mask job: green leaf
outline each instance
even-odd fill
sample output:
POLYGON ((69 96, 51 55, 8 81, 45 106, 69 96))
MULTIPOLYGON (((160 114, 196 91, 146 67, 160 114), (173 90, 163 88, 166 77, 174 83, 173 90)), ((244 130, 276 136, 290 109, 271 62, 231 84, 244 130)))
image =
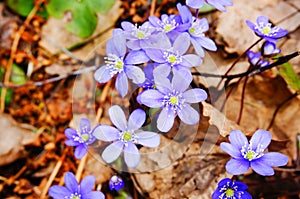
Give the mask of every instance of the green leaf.
POLYGON ((25 17, 30 13, 34 6, 34 0, 7 0, 7 3, 8 7, 20 15, 25 17))
POLYGON ((88 0, 87 3, 89 4, 90 8, 92 8, 94 12, 99 13, 103 13, 101 14, 105 13, 114 5, 115 1, 116 0, 88 0))
POLYGON ((12 68, 12 72, 10 81, 16 84, 24 84, 26 81, 26 77, 24 71, 17 65, 13 63, 12 68))
POLYGON ((70 18, 66 26, 67 30, 77 35, 82 38, 85 38, 91 35, 94 31, 96 27, 98 19, 96 13, 103 13, 108 11, 114 4, 115 0, 110 1, 106 0, 80 0, 82 1, 74 0, 69 0, 62 3, 61 0, 51 0, 47 3, 46 8, 49 14, 57 18, 62 18, 65 14, 69 16, 67 13, 69 12, 70 18))
POLYGON ((298 92, 300 91, 300 78, 294 70, 292 65, 291 64, 287 62, 279 66, 279 72, 282 77, 283 77, 286 82, 290 87, 298 92))
POLYGON ((208 4, 204 4, 203 7, 202 6, 199 10, 199 13, 206 13, 214 10, 216 9, 212 6, 208 4))

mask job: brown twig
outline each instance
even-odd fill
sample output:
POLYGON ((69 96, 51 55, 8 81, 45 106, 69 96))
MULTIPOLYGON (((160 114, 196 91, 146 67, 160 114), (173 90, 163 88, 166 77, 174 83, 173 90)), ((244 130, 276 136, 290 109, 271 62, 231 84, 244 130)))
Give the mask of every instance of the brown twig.
POLYGON ((156 0, 152 0, 151 3, 151 5, 149 15, 152 16, 154 15, 155 11, 156 4, 156 0))
POLYGON ((87 157, 88 155, 86 154, 80 161, 78 168, 76 172, 76 178, 78 182, 80 181, 82 173, 84 169, 86 163, 87 157))
POLYGON ((67 146, 63 152, 63 154, 56 164, 46 184, 42 192, 40 197, 41 199, 45 199, 49 189, 56 176, 60 169, 65 158, 68 148, 67 146))
MULTIPOLYGON (((11 50, 10 55, 5 73, 4 80, 4 84, 8 84, 10 80, 10 77, 12 72, 12 68, 13 60, 17 51, 18 45, 21 38, 21 36, 25 30, 25 28, 29 26, 30 22, 38 10, 39 7, 41 3, 41 1, 37 1, 37 2, 34 7, 29 14, 26 19, 24 23, 20 28, 16 34, 14 39, 13 42, 11 50)), ((3 88, 1 93, 0 104, 0 111, 3 112, 5 108, 5 100, 7 89, 5 88, 3 88)))
POLYGON ((100 106, 97 111, 96 120, 96 121, 100 122, 101 116, 102 118, 103 111, 103 107, 102 105, 105 101, 107 97, 110 86, 111 86, 112 80, 111 80, 107 82, 104 88, 100 98, 100 106))

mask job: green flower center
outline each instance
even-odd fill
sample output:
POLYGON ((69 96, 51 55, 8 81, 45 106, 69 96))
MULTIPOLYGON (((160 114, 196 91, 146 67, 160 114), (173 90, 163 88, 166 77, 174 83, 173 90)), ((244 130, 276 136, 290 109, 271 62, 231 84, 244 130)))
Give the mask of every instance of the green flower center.
POLYGON ((251 150, 247 151, 247 153, 245 154, 245 158, 249 160, 252 160, 255 156, 256 153, 252 150, 251 150))
POLYGON ((190 27, 192 28, 188 28, 190 29, 188 30, 190 34, 194 34, 196 31, 197 30, 193 27, 190 27))
POLYGON ((168 62, 172 64, 174 64, 177 60, 176 56, 174 55, 170 55, 168 58, 168 62))
POLYGON ((73 196, 72 199, 80 199, 80 197, 78 196, 73 196))
POLYGON ((136 34, 137 38, 142 39, 146 38, 145 37, 145 36, 144 32, 139 30, 139 32, 138 30, 136 34))
POLYGON ((82 134, 81 137, 81 139, 85 142, 89 140, 89 135, 87 134, 82 134))
POLYGON ((115 68, 119 69, 123 69, 124 64, 122 60, 120 60, 120 59, 116 61, 115 64, 115 68))
POLYGON ((271 28, 268 26, 264 27, 262 30, 263 34, 267 35, 271 32, 271 28))
POLYGON ((234 191, 235 190, 228 188, 225 192, 226 197, 230 197, 234 196, 234 191))
POLYGON ((171 96, 169 100, 170 104, 174 105, 178 104, 178 98, 176 96, 172 96, 172 98, 171 96))
POLYGON ((168 24, 164 26, 164 31, 167 32, 171 31, 172 27, 172 25, 170 24, 168 24))
POLYGON ((123 139, 126 141, 130 141, 132 138, 132 134, 129 132, 125 132, 123 135, 123 139))

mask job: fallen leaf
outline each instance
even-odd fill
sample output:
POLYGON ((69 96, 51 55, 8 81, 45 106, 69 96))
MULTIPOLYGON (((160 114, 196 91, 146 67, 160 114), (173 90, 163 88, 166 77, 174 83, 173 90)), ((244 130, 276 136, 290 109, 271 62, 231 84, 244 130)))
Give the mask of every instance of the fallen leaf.
POLYGON ((5 165, 11 163, 19 158, 23 157, 26 153, 24 149, 24 146, 28 144, 32 143, 37 139, 37 135, 31 131, 27 129, 21 128, 10 116, 2 114, 0 114, 0 128, 2 129, 0 132, 0 138, 1 136, 0 143, 0 166, 5 165))

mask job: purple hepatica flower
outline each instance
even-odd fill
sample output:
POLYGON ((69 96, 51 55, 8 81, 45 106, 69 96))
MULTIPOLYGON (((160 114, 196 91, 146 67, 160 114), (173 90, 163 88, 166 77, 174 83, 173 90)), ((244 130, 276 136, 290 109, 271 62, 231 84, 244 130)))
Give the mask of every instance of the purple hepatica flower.
POLYGON ((155 76, 155 84, 157 89, 147 90, 141 93, 139 98, 142 104, 152 108, 162 108, 157 120, 157 127, 160 131, 165 132, 169 131, 172 127, 177 114, 184 123, 192 125, 196 124, 199 120, 199 115, 197 111, 191 107, 189 103, 198 103, 205 100, 208 96, 204 90, 198 88, 187 90, 187 89, 191 82, 191 78, 188 76, 183 76, 175 71, 173 78, 171 83, 167 77, 159 76, 155 76))
POLYGON ((252 199, 252 197, 246 190, 248 189, 247 185, 241 182, 235 181, 235 182, 228 178, 224 178, 226 179, 222 179, 218 184, 218 187, 214 193, 212 195, 212 199, 252 199))
POLYGON ((204 6, 204 3, 206 3, 212 6, 221 11, 226 12, 226 10, 224 6, 231 6, 234 4, 230 1, 232 0, 186 0, 186 4, 191 7, 195 9, 199 9, 204 6))
POLYGON ((254 52, 250 50, 247 52, 247 56, 249 60, 249 63, 256 68, 259 67, 264 67, 269 65, 269 62, 268 61, 263 59, 261 54, 260 52, 254 53, 254 52))
POLYGON ((270 176, 274 174, 273 166, 281 166, 286 165, 288 161, 288 157, 278 152, 269 152, 265 153, 266 148, 267 148, 271 141, 271 133, 265 130, 259 129, 253 135, 249 143, 245 135, 241 131, 237 130, 231 131, 229 136, 230 144, 224 142, 220 144, 221 149, 233 157, 231 160, 227 162, 226 167, 227 172, 233 175, 239 175, 245 173, 250 167, 257 173, 264 176, 270 176))
POLYGON ((124 181, 119 177, 115 175, 113 176, 112 176, 109 182, 109 187, 111 191, 114 190, 118 191, 124 187, 125 185, 124 181))
POLYGON ((68 139, 68 140, 65 141, 65 144, 69 146, 76 146, 74 154, 77 159, 80 159, 87 153, 88 149, 88 145, 92 144, 95 140, 95 138, 92 134, 89 120, 85 118, 81 118, 83 119, 80 119, 80 131, 76 131, 75 129, 71 128, 69 128, 65 129, 65 134, 68 139))
POLYGON ((173 46, 165 34, 166 39, 161 37, 162 41, 157 48, 149 48, 145 49, 148 56, 159 65, 154 69, 153 74, 154 76, 159 75, 164 75, 165 77, 169 75, 172 68, 172 71, 176 70, 181 73, 187 74, 190 76, 192 76, 189 68, 200 65, 203 62, 199 56, 193 54, 189 54, 185 55, 190 45, 188 33, 181 33, 176 39, 173 44, 173 46))
POLYGON ((157 147, 160 143, 160 136, 156 133, 148 131, 139 131, 139 130, 146 120, 146 116, 145 112, 141 109, 137 109, 131 113, 127 122, 123 111, 119 106, 115 105, 109 109, 109 115, 112 122, 117 128, 105 125, 100 125, 96 127, 93 131, 94 136, 99 140, 109 142, 114 141, 102 152, 102 157, 107 163, 111 163, 117 159, 121 154, 124 149, 124 158, 126 163, 128 167, 132 168, 136 167, 139 163, 140 159, 140 154, 138 149, 135 144, 141 144, 141 145, 153 148, 157 147))
POLYGON ((190 40, 195 49, 196 52, 199 56, 204 57, 204 52, 203 48, 213 51, 214 51, 218 50, 214 42, 210 39, 206 37, 205 36, 204 32, 208 31, 209 27, 208 21, 204 18, 200 19, 193 17, 191 13, 187 8, 186 6, 182 6, 181 4, 177 4, 177 7, 180 13, 180 14, 182 21, 185 25, 180 27, 180 31, 189 33, 190 39, 190 40))
POLYGON ((123 27, 125 37, 130 41, 127 41, 127 47, 133 50, 138 50, 143 49, 143 47, 147 46, 148 40, 151 40, 152 34, 157 30, 148 22, 143 23, 141 26, 133 25, 132 23, 125 21, 121 23, 122 29, 123 27))
POLYGON ((115 75, 118 74, 115 84, 116 88, 122 97, 126 95, 128 91, 128 79, 126 78, 132 79, 133 83, 138 84, 145 82, 145 76, 142 70, 138 67, 133 65, 143 63, 148 61, 149 59, 146 54, 142 51, 130 51, 125 58, 126 50, 126 41, 123 34, 117 30, 111 39, 107 43, 106 48, 106 52, 108 55, 106 58, 106 64, 95 71, 94 78, 100 83, 105 83, 109 80, 115 75))
POLYGON ((289 32, 281 28, 274 26, 273 28, 271 22, 270 24, 267 17, 265 16, 259 16, 257 19, 257 24, 255 24, 248 20, 246 22, 249 27, 254 31, 256 35, 270 41, 277 41, 277 39, 284 37, 289 32))
POLYGON ((154 71, 155 66, 158 66, 156 65, 158 64, 149 62, 144 68, 145 77, 145 81, 141 84, 137 85, 140 87, 147 89, 153 89, 155 87, 154 82, 153 69, 154 71))
POLYGON ((269 57, 272 56, 279 54, 281 51, 281 50, 276 48, 276 44, 272 42, 267 41, 265 42, 264 43, 262 47, 262 55, 265 56, 269 57))
POLYGON ((179 32, 176 30, 179 25, 181 21, 180 16, 176 15, 172 15, 162 14, 160 20, 158 17, 154 16, 150 16, 149 19, 150 24, 154 27, 157 31, 166 33, 168 37, 172 40, 176 40, 174 39, 178 36, 179 32))
POLYGON ((95 183, 95 177, 91 175, 84 177, 79 185, 73 173, 69 172, 67 172, 64 177, 64 179, 66 187, 54 185, 55 186, 50 187, 49 192, 49 194, 52 198, 57 199, 63 199, 61 198, 70 199, 104 199, 105 197, 103 193, 98 191, 92 191, 93 188, 95 183))

